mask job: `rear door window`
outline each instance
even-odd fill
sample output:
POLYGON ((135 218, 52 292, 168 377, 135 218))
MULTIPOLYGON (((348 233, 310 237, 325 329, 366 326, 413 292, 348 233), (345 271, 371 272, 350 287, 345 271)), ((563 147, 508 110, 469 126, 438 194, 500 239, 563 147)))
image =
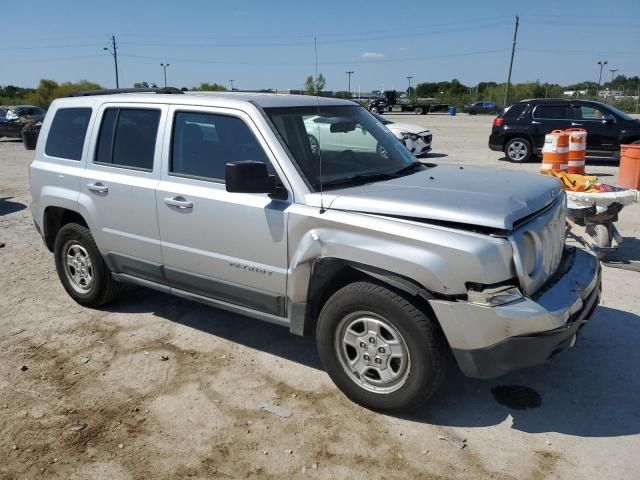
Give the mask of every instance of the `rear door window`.
POLYGON ((104 111, 99 134, 95 157, 95 163, 149 171, 153 169, 156 141, 161 111, 153 109, 109 108, 104 111))
POLYGON ((534 118, 543 119, 569 119, 569 111, 568 106, 562 105, 538 105, 534 110, 533 114, 534 118))
POLYGON ((62 108, 57 110, 54 117, 49 131, 45 148, 45 154, 49 156, 78 161, 81 160, 84 143, 88 126, 92 111, 92 108, 62 108))

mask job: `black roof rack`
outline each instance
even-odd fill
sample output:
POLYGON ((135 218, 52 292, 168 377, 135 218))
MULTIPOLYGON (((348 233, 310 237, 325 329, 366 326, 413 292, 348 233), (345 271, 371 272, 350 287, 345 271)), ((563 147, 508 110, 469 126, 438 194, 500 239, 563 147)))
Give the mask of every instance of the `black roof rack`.
POLYGON ((67 96, 71 97, 106 95, 124 93, 145 93, 168 94, 183 94, 183 91, 175 87, 166 87, 162 88, 131 88, 109 89, 93 90, 74 92, 67 96))

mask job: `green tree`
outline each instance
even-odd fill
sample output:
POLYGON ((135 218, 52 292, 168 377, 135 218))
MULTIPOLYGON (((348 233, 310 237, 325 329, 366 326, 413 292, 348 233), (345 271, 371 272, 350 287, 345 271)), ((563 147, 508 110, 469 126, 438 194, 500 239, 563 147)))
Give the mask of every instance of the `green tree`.
POLYGON ((86 80, 82 80, 76 83, 68 82, 60 84, 52 80, 46 79, 42 79, 34 92, 28 95, 25 99, 27 103, 34 104, 46 109, 50 106, 51 102, 57 98, 63 97, 75 92, 90 90, 98 90, 102 88, 100 84, 86 80))
POLYGON ((320 94, 324 89, 326 84, 326 80, 322 73, 319 73, 315 81, 314 80, 312 75, 307 76, 305 83, 305 95, 311 95, 320 94))
POLYGON ((199 87, 194 87, 190 89, 193 91, 227 91, 226 87, 221 84, 216 83, 212 83, 202 82, 199 87))

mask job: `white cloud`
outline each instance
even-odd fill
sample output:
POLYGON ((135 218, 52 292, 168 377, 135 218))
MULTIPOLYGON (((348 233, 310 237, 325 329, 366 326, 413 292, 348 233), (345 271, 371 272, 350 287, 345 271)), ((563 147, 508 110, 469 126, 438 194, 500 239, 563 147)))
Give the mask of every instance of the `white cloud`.
POLYGON ((365 52, 361 54, 361 58, 366 59, 380 59, 384 58, 384 54, 383 53, 375 52, 365 52))

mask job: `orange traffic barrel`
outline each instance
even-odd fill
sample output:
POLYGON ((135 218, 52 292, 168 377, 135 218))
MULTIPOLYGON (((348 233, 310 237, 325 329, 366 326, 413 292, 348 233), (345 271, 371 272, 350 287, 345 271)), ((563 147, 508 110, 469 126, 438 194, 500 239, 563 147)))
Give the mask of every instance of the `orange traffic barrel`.
POLYGON ((541 170, 563 171, 566 172, 568 167, 569 135, 562 130, 554 130, 545 136, 545 140, 542 152, 542 161, 541 170))
POLYGON ((573 174, 578 174, 585 175, 586 144, 587 132, 585 129, 573 128, 565 130, 565 131, 569 136, 568 167, 568 173, 573 174))
POLYGON ((625 188, 636 189, 640 189, 640 144, 631 144, 629 145, 621 145, 620 164, 618 183, 618 186, 625 188))

